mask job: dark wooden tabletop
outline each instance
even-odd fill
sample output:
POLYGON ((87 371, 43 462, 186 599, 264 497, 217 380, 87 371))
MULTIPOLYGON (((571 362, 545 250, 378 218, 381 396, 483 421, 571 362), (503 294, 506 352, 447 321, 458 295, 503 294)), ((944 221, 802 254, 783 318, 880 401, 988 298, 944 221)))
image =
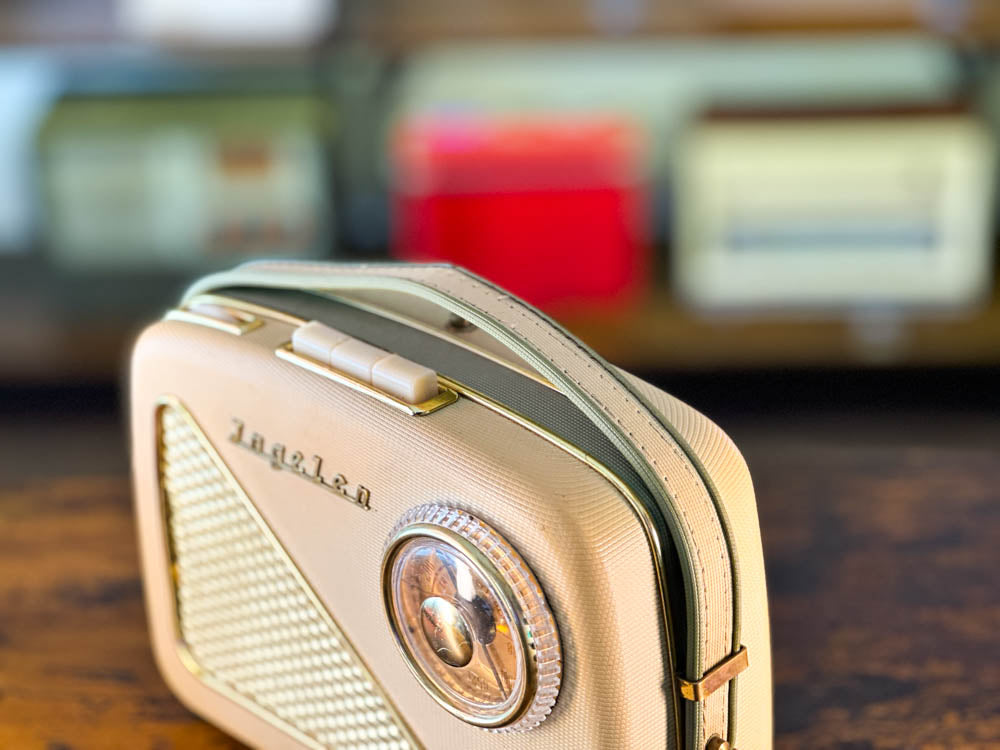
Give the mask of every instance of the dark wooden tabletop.
MULTIPOLYGON (((1000 748, 1000 418, 984 413, 811 414, 793 416, 762 413, 719 419, 744 450, 756 481, 770 586, 775 672, 777 747, 784 748, 894 749, 1000 748)), ((133 527, 124 433, 117 416, 87 402, 85 393, 78 402, 40 409, 9 402, 0 409, 0 748, 60 750, 71 748, 236 748, 240 745, 184 709, 170 694, 155 669, 148 646, 133 527)))

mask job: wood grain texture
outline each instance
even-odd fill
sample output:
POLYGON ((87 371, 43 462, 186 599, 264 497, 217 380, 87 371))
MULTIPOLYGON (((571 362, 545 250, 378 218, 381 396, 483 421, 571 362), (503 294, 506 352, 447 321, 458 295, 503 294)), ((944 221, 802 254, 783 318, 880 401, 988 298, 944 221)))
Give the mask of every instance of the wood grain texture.
MULTIPOLYGON (((1000 542, 1000 419, 978 415, 903 418, 892 416, 743 417, 723 423, 745 451, 755 478, 763 527, 772 609, 778 748, 906 749, 1000 748, 1000 589, 997 578, 1000 542)), ((137 563, 123 431, 114 415, 69 418, 60 414, 28 418, 0 416, 0 748, 59 750, 72 748, 233 749, 242 746, 195 717, 172 697, 156 671, 148 645, 137 563)))
POLYGON ((769 583, 775 668, 777 736, 779 748, 907 749, 1000 748, 1000 596, 996 568, 1000 558, 1000 421, 930 415, 906 420, 827 419, 767 426, 748 424, 735 431, 738 444, 743 439, 757 487, 769 583))

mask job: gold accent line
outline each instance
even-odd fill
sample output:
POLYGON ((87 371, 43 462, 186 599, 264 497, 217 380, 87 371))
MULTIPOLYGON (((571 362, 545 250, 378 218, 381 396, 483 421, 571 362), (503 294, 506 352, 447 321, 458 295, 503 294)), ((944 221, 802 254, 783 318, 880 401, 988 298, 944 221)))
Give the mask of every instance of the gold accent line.
POLYGON ((241 336, 261 326, 263 322, 260 318, 240 310, 231 310, 240 321, 239 323, 232 323, 187 309, 174 309, 167 312, 165 316, 166 320, 176 320, 210 327, 234 335, 241 336))
MULTIPOLYGON (((485 395, 455 380, 439 375, 439 381, 462 396, 507 418, 586 464, 604 477, 626 500, 639 521, 647 540, 653 559, 653 564, 663 621, 665 640, 664 646, 667 657, 668 683, 673 684, 677 677, 673 647, 673 626, 664 571, 663 549, 659 533, 649 512, 630 487, 605 465, 589 454, 535 422, 485 395)), ((680 707, 677 690, 669 690, 669 700, 672 706, 675 741, 674 747, 683 748, 680 707)))
POLYGON ((744 645, 736 653, 731 655, 713 667, 699 681, 691 682, 679 677, 677 679, 679 690, 683 698, 689 701, 698 702, 703 701, 718 689, 726 684, 749 667, 748 651, 744 645))
POLYGON ((295 353, 289 341, 275 349, 275 354, 281 359, 365 394, 413 416, 427 415, 457 401, 459 395, 452 389, 441 385, 441 377, 439 376, 439 393, 428 400, 415 404, 408 403, 347 374, 319 362, 295 353))
POLYGON ((164 394, 155 401, 157 481, 159 491, 162 530, 169 557, 169 583, 173 596, 173 624, 176 653, 183 666, 197 679, 262 720, 313 750, 325 750, 325 746, 281 718, 265 710, 258 704, 202 668, 185 641, 180 620, 179 594, 175 549, 170 524, 170 508, 163 482, 162 448, 163 444, 163 427, 162 412, 164 408, 175 408, 189 424, 196 438, 239 497, 248 513, 258 525, 261 531, 289 563, 291 572, 311 603, 334 631, 341 636, 344 648, 350 652, 368 676, 373 690, 380 695, 387 707, 391 709, 403 735, 414 748, 422 748, 408 724, 375 677, 369 666, 353 646, 317 594, 306 576, 293 561, 288 551, 277 537, 195 419, 179 399, 172 394, 164 394))

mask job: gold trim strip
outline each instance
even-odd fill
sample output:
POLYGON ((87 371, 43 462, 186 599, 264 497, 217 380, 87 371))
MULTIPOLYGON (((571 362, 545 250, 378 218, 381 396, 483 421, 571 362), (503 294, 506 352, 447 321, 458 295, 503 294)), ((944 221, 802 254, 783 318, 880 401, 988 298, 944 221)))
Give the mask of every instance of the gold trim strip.
POLYGON ((367 383, 321 363, 293 352, 291 341, 276 348, 275 353, 279 358, 377 399, 404 412, 413 416, 421 416, 429 414, 457 401, 459 395, 451 388, 443 384, 439 375, 439 394, 419 404, 410 404, 374 387, 367 383))
POLYGON ((749 666, 748 651, 744 645, 736 653, 731 655, 713 667, 698 681, 692 682, 679 677, 677 679, 679 690, 682 697, 688 701, 699 702, 705 700, 718 689, 729 682, 749 666))

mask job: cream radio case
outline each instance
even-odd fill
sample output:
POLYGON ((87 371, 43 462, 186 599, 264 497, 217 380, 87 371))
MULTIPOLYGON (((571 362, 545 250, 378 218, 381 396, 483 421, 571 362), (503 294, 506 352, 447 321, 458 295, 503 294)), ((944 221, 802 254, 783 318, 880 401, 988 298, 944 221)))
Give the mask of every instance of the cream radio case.
POLYGON ((142 333, 132 359, 131 412, 135 491, 145 588, 154 652, 167 683, 190 708, 252 746, 266 748, 642 749, 767 750, 772 744, 770 645, 762 552, 753 490, 746 465, 730 439, 705 417, 664 392, 612 366, 543 314, 476 276, 451 266, 258 262, 204 278, 190 289, 179 306, 142 333))

